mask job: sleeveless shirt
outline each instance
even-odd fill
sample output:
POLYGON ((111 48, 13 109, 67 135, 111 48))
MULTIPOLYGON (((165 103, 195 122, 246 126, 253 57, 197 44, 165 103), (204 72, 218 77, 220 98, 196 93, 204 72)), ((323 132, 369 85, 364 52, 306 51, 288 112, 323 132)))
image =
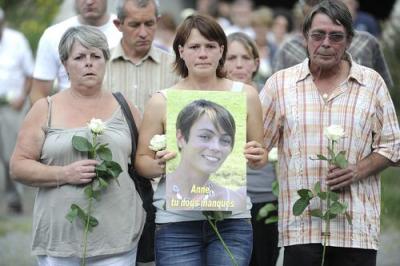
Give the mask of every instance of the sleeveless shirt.
MULTIPOLYGON (((92 214, 100 223, 88 233, 87 252, 87 257, 115 254, 131 250, 137 246, 145 221, 145 213, 142 207, 142 202, 128 173, 128 163, 130 159, 131 147, 130 132, 120 106, 105 123, 106 127, 105 132, 97 137, 99 143, 107 143, 112 153, 113 160, 119 163, 123 170, 118 178, 119 186, 115 181, 111 181, 108 187, 101 193, 100 200, 92 200, 92 214)), ((86 211, 88 203, 83 191, 84 186, 66 184, 58 187, 40 187, 36 195, 33 213, 33 232, 32 255, 44 255, 60 257, 82 257, 82 249, 84 226, 80 219, 75 219, 71 224, 65 217, 72 203, 77 204, 86 211)), ((72 146, 72 136, 77 135, 90 139, 90 130, 86 127, 66 129, 51 127, 51 98, 48 97, 49 111, 47 127, 45 131, 45 138, 40 159, 41 163, 48 165, 62 166, 87 158, 85 154, 74 150, 72 146)))

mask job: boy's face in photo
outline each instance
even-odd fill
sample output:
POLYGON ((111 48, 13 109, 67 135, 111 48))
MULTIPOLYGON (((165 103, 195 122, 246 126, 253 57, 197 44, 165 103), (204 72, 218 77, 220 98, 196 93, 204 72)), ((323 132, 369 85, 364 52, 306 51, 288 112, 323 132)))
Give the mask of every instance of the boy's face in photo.
POLYGON ((216 128, 214 124, 207 115, 202 115, 191 127, 189 136, 187 142, 185 140, 179 129, 177 133, 177 138, 178 144, 181 150, 181 159, 183 163, 191 165, 194 171, 196 171, 209 175, 217 171, 232 151, 233 141, 231 137, 226 132, 220 128, 216 128))

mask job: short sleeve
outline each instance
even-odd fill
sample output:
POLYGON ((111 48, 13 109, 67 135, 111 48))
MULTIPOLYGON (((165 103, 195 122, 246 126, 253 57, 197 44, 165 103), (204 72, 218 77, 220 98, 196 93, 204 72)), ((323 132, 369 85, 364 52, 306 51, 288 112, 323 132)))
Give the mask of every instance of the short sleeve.
POLYGON ((33 77, 37 79, 46 80, 52 80, 56 79, 57 75, 60 65, 59 60, 58 53, 52 44, 53 40, 48 28, 43 34, 40 39, 37 51, 36 60, 33 77))

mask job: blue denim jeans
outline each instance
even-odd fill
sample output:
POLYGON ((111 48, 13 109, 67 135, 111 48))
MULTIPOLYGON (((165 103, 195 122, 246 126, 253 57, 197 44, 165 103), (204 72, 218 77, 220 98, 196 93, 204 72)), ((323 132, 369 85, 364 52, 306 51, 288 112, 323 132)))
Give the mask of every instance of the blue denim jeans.
MULTIPOLYGON (((207 221, 192 221, 188 222, 181 222, 162 224, 157 224, 155 236, 156 266, 177 266, 181 265, 188 266, 217 266, 232 265, 231 260, 220 241, 207 221)), ((224 241, 229 248, 239 266, 248 266, 251 257, 252 249, 252 228, 250 219, 227 219, 217 223, 218 230, 224 241)))

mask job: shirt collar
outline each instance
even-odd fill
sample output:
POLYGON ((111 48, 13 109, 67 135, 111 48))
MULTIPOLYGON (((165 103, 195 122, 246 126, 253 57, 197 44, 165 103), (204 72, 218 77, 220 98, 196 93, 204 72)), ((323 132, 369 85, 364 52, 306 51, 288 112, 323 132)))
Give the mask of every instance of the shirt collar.
MULTIPOLYGON (((361 66, 353 61, 350 53, 346 52, 345 57, 346 60, 350 62, 351 67, 350 68, 349 79, 353 79, 359 83, 359 84, 363 85, 362 81, 363 79, 363 74, 361 66)), ((298 75, 297 82, 306 79, 309 75, 310 77, 311 73, 309 67, 309 58, 306 58, 301 64, 300 70, 298 75)))
MULTIPOLYGON (((127 57, 122 47, 121 42, 120 42, 111 50, 111 54, 110 61, 112 61, 120 59, 127 61, 130 61, 129 57, 127 57)), ((161 55, 160 52, 156 47, 152 46, 151 47, 149 51, 142 59, 138 64, 140 64, 148 59, 150 59, 157 63, 160 63, 161 59, 161 55)))

